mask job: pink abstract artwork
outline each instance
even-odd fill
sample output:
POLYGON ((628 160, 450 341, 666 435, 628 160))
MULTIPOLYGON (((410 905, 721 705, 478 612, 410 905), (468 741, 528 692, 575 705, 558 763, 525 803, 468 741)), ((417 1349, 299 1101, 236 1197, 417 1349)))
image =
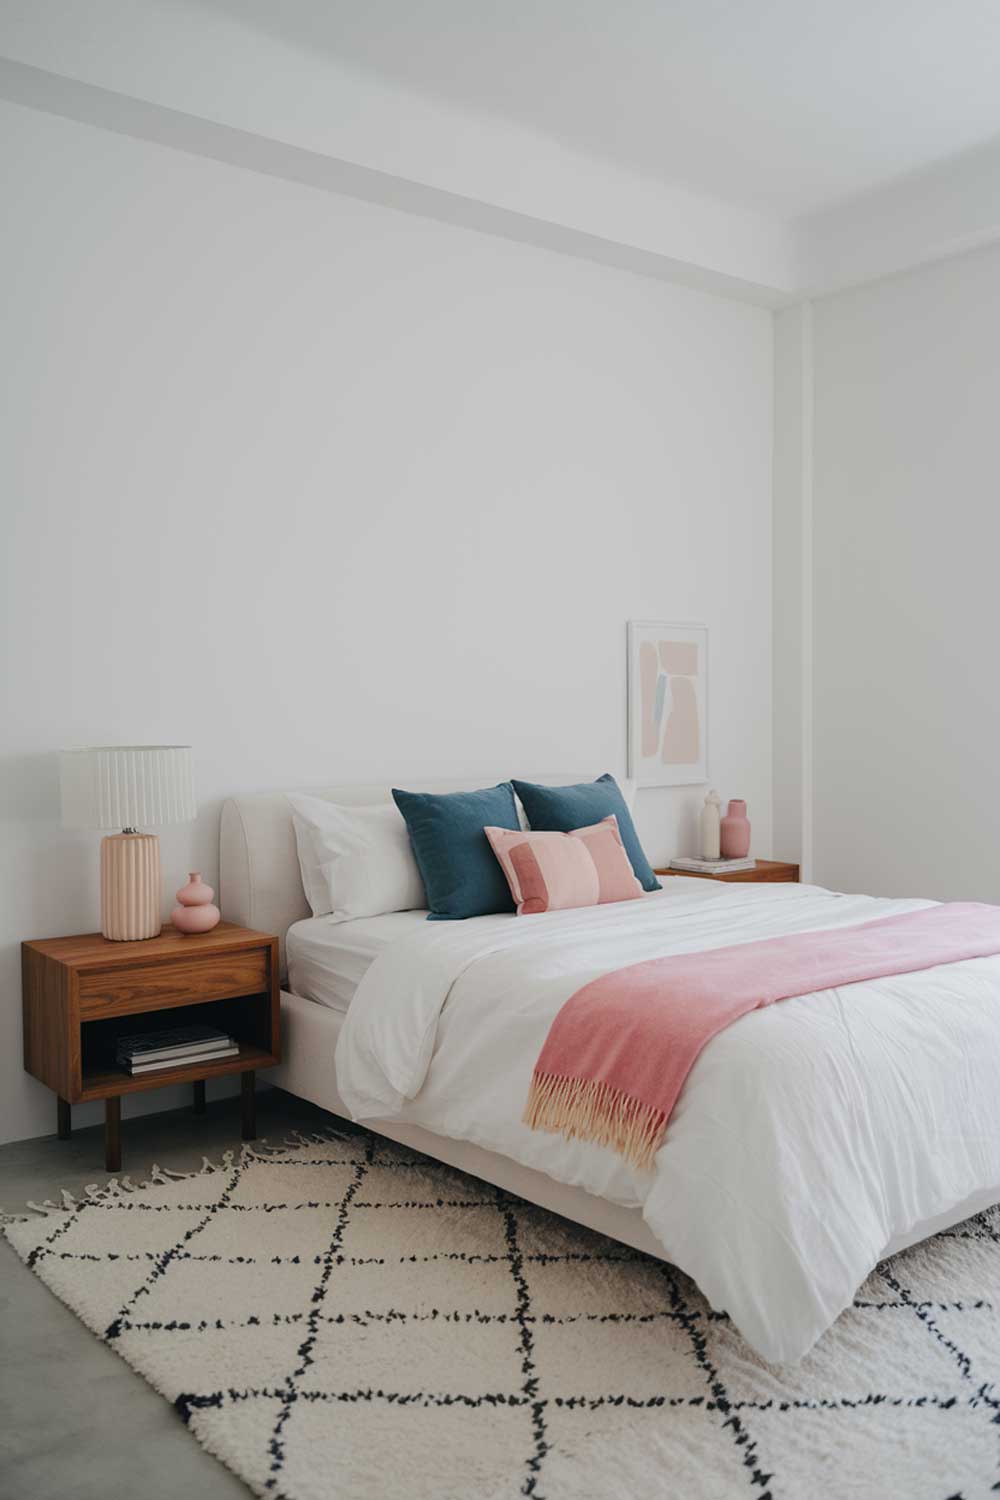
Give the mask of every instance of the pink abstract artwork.
POLYGON ((671 697, 671 705, 667 715, 663 738, 662 758, 665 764, 696 765, 700 757, 700 736, 698 710, 694 684, 690 678, 674 675, 668 679, 671 697))
POLYGON ((692 783, 707 780, 707 629, 701 626, 674 626, 632 621, 629 627, 629 773, 645 785, 692 783))
POLYGON ((645 758, 655 755, 659 740, 659 725, 655 710, 656 689, 658 680, 657 652, 655 646, 650 642, 643 642, 639 648, 639 663, 641 687, 642 717, 642 753, 645 758))

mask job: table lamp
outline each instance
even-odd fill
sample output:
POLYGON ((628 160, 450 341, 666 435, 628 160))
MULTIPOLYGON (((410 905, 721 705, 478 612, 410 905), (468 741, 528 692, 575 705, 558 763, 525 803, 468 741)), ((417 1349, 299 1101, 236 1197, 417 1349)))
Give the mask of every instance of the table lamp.
POLYGON ((103 838, 101 846, 101 931, 106 939, 120 941, 155 938, 161 930, 159 841, 157 835, 138 831, 138 827, 191 821, 196 814, 190 746, 108 746, 62 751, 61 756, 61 797, 63 826, 78 828, 116 828, 122 831, 103 838))

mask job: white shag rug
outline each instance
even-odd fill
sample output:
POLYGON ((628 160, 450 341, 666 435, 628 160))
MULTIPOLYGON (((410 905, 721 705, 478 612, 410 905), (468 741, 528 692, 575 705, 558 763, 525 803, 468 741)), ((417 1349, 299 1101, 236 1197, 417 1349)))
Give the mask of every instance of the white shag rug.
POLYGON ((613 1497, 776 1500, 978 1500, 1000 1486, 1000 1209, 978 1217, 878 1267, 846 1314, 797 1368, 766 1367, 681 1273, 438 1164, 365 1134, 299 1140, 281 1152, 252 1147, 186 1178, 159 1171, 141 1188, 124 1181, 5 1226, 6 1237, 38 1276, 99 1336, 172 1403, 195 1437, 260 1495, 298 1500, 474 1500, 531 1494, 541 1500, 609 1500, 613 1497))

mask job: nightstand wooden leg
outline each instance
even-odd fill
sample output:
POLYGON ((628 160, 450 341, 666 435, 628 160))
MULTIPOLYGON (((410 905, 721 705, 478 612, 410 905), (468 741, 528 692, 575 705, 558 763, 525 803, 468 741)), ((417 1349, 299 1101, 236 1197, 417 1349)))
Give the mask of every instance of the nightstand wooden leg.
POLYGON ((247 1140, 254 1140, 256 1136, 255 1079, 255 1073, 252 1069, 241 1073, 242 1111, 242 1139, 247 1140))
POLYGON ((61 1096, 57 1096, 57 1132, 59 1140, 68 1140, 71 1136, 71 1104, 61 1096))
POLYGON ((121 1167, 121 1100, 119 1095, 105 1099, 105 1165, 108 1172, 118 1172, 121 1167))
POLYGON ((206 1110, 206 1085, 204 1080, 200 1080, 193 1083, 193 1106, 195 1114, 204 1114, 206 1110))

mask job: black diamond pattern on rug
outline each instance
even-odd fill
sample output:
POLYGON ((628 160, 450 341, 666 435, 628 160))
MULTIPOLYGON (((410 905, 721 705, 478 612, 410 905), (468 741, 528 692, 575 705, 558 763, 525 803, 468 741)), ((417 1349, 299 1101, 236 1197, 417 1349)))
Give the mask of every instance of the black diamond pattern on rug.
POLYGON ((173 1403, 193 1434, 260 1494, 286 1500, 530 1496, 538 1500, 597 1500, 631 1494, 772 1500, 802 1496, 969 1500, 1000 1492, 1000 1216, 993 1209, 876 1268, 848 1311, 798 1367, 768 1367, 748 1349, 725 1316, 712 1312, 689 1279, 674 1269, 365 1132, 301 1140, 282 1151, 248 1148, 218 1169, 183 1178, 162 1174, 139 1190, 118 1185, 4 1229, 27 1263, 97 1333, 173 1403))

